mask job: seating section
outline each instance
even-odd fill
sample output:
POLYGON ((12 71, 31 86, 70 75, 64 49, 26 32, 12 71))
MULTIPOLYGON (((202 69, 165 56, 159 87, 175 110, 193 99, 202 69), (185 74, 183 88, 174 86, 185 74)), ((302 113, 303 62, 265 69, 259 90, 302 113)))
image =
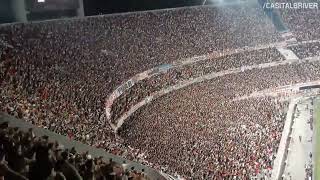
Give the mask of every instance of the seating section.
MULTIPOLYGON (((111 93, 119 86, 135 75, 157 66, 211 53, 232 52, 238 49, 257 48, 252 51, 238 52, 218 58, 212 58, 172 69, 138 82, 116 99, 111 109, 113 123, 133 106, 147 96, 178 83, 212 73, 264 63, 276 64, 285 60, 276 48, 256 49, 282 41, 280 35, 258 4, 241 5, 222 7, 204 6, 155 11, 91 17, 76 19, 6 25, 0 26, 0 111, 31 123, 35 126, 49 130, 94 147, 101 148, 112 154, 144 164, 172 175, 180 175, 188 179, 250 179, 256 177, 263 179, 269 177, 282 132, 287 108, 289 102, 275 97, 263 97, 240 100, 235 99, 259 91, 297 83, 319 80, 320 61, 299 61, 271 67, 255 68, 218 77, 188 86, 160 97, 137 111, 125 121, 118 134, 114 132, 106 120, 105 102, 111 93)), ((50 142, 47 137, 35 137, 31 129, 27 132, 1 124, 0 148, 1 152, 0 176, 9 179, 45 179, 49 177, 53 179, 149 179, 144 172, 139 172, 134 169, 126 169, 123 165, 93 157, 87 153, 78 153, 73 149, 63 148, 59 142, 50 142)), ((298 41, 315 40, 320 37, 318 11, 300 10, 279 10, 286 25, 292 30, 298 41)), ((301 58, 318 55, 319 42, 289 47, 301 58)))
POLYGON ((30 129, 26 132, 22 131, 18 128, 12 127, 8 127, 8 122, 4 123, 0 124, 0 153, 1 157, 0 168, 0 177, 4 177, 4 179, 20 180, 33 179, 84 179, 94 179, 98 180, 117 179, 121 179, 125 178, 138 180, 149 179, 143 172, 136 171, 134 168, 130 169, 125 169, 123 165, 115 162, 111 159, 107 162, 103 160, 103 157, 94 158, 88 152, 82 153, 77 153, 76 148, 66 149, 58 141, 50 142, 48 136, 39 137, 34 134, 32 129, 30 129))

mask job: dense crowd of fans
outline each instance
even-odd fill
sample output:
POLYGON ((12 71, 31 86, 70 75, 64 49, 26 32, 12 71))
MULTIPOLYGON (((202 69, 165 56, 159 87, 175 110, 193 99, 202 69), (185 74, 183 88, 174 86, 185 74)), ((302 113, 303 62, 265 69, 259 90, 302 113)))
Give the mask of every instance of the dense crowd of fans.
MULTIPOLYGON (((254 91, 299 82, 303 82, 318 78, 319 63, 294 64, 262 69, 255 69, 234 75, 226 75, 207 82, 194 85, 161 98, 137 113, 126 122, 119 132, 121 137, 114 134, 106 120, 104 109, 104 102, 108 95, 121 83, 137 73, 164 63, 170 63, 179 59, 208 53, 214 51, 266 44, 278 41, 279 37, 272 25, 260 9, 244 6, 240 7, 199 7, 129 14, 116 16, 96 17, 66 21, 54 21, 30 24, 20 24, 0 27, 1 48, 0 71, 0 110, 28 121, 37 126, 45 128, 96 147, 103 148, 107 151, 171 173, 176 172, 186 177, 203 178, 248 178, 254 176, 269 176, 283 125, 284 110, 288 103, 268 98, 231 102, 234 97, 248 94, 254 91), (2 42, 12 45, 13 48, 5 46, 2 42)), ((140 99, 158 90, 181 81, 208 73, 252 64, 283 60, 282 56, 273 48, 241 53, 212 60, 208 60, 170 70, 167 74, 161 74, 140 82, 118 99, 112 110, 115 119, 140 99)), ((23 176, 30 176, 23 172, 17 171, 23 176)), ((79 171, 79 175, 83 177, 83 171, 79 171)), ((60 169, 53 168, 59 173, 60 169)))
POLYGON ((133 169, 124 169, 124 166, 115 162, 111 159, 107 162, 103 161, 103 157, 93 158, 88 152, 78 153, 75 148, 67 149, 57 142, 50 142, 49 137, 45 136, 39 137, 35 135, 32 129, 30 129, 26 132, 18 129, 20 128, 9 127, 7 122, 0 124, 0 153, 1 157, 0 168, 0 179, 17 180, 37 179, 58 180, 83 180, 108 180, 112 179, 117 180, 129 179, 136 180, 144 180, 149 179, 143 172, 139 172, 133 169))
MULTIPOLYGON (((319 7, 317 8, 283 8, 279 9, 281 15, 283 19, 284 23, 287 27, 289 29, 294 33, 298 41, 311 40, 320 39, 320 19, 318 18, 320 15, 319 7)), ((287 3, 303 3, 316 3, 318 7, 319 5, 319 1, 315 0, 306 0, 302 1, 296 0, 276 0, 276 2, 287 3)))
POLYGON ((273 99, 257 99, 233 102, 220 101, 209 95, 204 96, 205 91, 199 96, 197 90, 190 90, 188 95, 183 92, 177 92, 156 102, 137 113, 137 115, 126 121, 120 133, 129 144, 133 143, 140 147, 147 147, 145 149, 150 162, 163 165, 168 168, 169 172, 175 171, 191 178, 200 179, 231 179, 235 178, 242 179, 249 179, 255 176, 265 178, 270 177, 270 172, 280 139, 282 130, 284 123, 283 119, 285 115, 283 111, 287 103, 279 103, 277 105, 273 99), (145 128, 145 132, 140 130, 145 128))
POLYGON ((119 131, 127 143, 145 148, 149 162, 156 162, 185 175, 201 178, 235 176, 240 178, 266 175, 272 163, 271 153, 276 151, 279 138, 281 134, 285 116, 280 112, 288 104, 275 105, 275 99, 255 99, 231 102, 238 96, 243 96, 256 91, 297 83, 306 82, 319 79, 320 62, 311 62, 309 63, 296 63, 261 69, 255 69, 232 75, 227 75, 180 90, 174 92, 153 102, 137 112, 127 120, 119 131), (210 164, 206 159, 211 158, 223 166, 219 169, 214 166, 212 173, 208 175, 208 169, 204 168, 210 164), (238 162, 245 152, 235 150, 245 148, 247 154, 246 162, 238 162), (242 133, 243 126, 250 129, 257 126, 258 130, 242 133), (255 154, 259 154, 260 160, 252 161, 251 155, 255 157, 255 154), (255 144, 250 148, 244 145, 259 141, 259 145, 255 144), (207 157, 208 154, 217 154, 217 157, 207 157), (229 163, 221 163, 225 155, 229 158, 223 162, 229 163), (264 131, 259 135, 252 132, 258 133, 264 131), (244 134, 251 136, 246 138, 244 134), (244 172, 241 168, 247 169, 244 172), (270 158, 270 161, 265 160, 270 158))
POLYGON ((17 24, 10 26, 2 26, 0 30, 1 40, 1 48, 8 44, 15 48, 2 48, 0 79, 1 87, 1 109, 15 116, 26 119, 34 124, 74 138, 95 146, 104 147, 110 151, 121 154, 124 150, 117 149, 111 142, 115 139, 105 121, 104 106, 104 100, 118 84, 137 73, 163 63, 220 49, 228 49, 259 44, 263 44, 276 41, 277 35, 272 25, 259 9, 250 7, 232 7, 222 8, 218 10, 212 7, 196 7, 168 11, 152 12, 122 15, 118 16, 94 17, 67 21, 63 20, 29 24, 17 24), (247 31, 247 36, 242 35, 241 31, 247 31), (97 132, 104 132, 102 136, 97 136, 97 132), (262 35, 257 37, 257 32, 262 35), (231 15, 235 18, 227 18, 231 15), (231 40, 226 41, 226 37, 231 40))
POLYGON ((320 54, 320 42, 312 42, 314 43, 310 43, 302 44, 294 46, 290 46, 289 49, 293 51, 299 58, 305 58, 319 56, 320 54))
POLYGON ((191 64, 170 69, 168 72, 152 76, 139 82, 135 84, 135 86, 129 89, 113 102, 113 105, 111 110, 112 115, 111 120, 114 124, 123 113, 128 111, 130 107, 136 104, 145 98, 162 89, 164 89, 183 81, 190 79, 195 78, 211 73, 237 68, 259 64, 279 61, 284 60, 283 56, 274 48, 263 49, 250 51, 245 51, 240 53, 236 53, 219 58, 200 61, 191 64))

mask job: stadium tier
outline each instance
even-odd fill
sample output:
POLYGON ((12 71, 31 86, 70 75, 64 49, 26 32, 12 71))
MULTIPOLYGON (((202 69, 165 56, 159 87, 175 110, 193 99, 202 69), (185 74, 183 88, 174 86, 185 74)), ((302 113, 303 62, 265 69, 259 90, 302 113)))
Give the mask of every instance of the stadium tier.
MULTIPOLYGON (((318 8, 281 8, 283 9, 279 9, 280 14, 282 17, 284 23, 296 36, 297 40, 301 41, 306 40, 311 40, 318 39, 320 38, 319 31, 320 20, 319 19, 320 12, 318 8)), ((315 0, 299 1, 294 0, 290 2, 300 3, 304 2, 305 3, 317 3, 319 2, 315 0)), ((279 3, 286 2, 288 1, 285 0, 278 0, 274 1, 279 3)))
MULTIPOLYGON (((281 16, 295 39, 289 44, 281 33, 276 31, 272 21, 264 12, 257 2, 226 6, 202 6, 90 17, 29 23, 23 23, 0 25, 0 110, 10 115, 32 124, 32 126, 45 129, 90 146, 95 150, 102 149, 120 159, 124 158, 152 168, 145 168, 145 173, 138 172, 126 173, 120 162, 111 168, 109 160, 84 158, 72 168, 78 178, 89 179, 108 179, 109 175, 115 178, 134 176, 133 179, 156 179, 164 173, 187 179, 268 179, 281 176, 284 171, 284 161, 279 156, 287 147, 280 144, 289 142, 284 134, 290 126, 286 125, 287 111, 293 97, 306 93, 319 93, 296 88, 309 83, 319 84, 320 73, 319 42, 318 36, 319 24, 314 18, 318 12, 303 12, 304 17, 312 16, 306 25, 297 25, 300 13, 287 14, 280 11, 281 16), (105 167, 113 170, 104 176, 99 170, 105 167)), ((27 131, 19 131, 22 126, 18 128, 5 127, 1 129, 1 137, 6 139, 5 155, 9 148, 23 149, 19 138, 30 136, 27 131)), ((55 166, 46 167, 48 171, 43 177, 53 174, 66 175, 61 166, 68 161, 74 162, 69 156, 77 156, 63 149, 56 157, 55 166)), ((17 169, 9 162, 7 167, 25 178, 33 179, 33 170, 17 169)), ((46 149, 44 155, 48 156, 47 147, 56 148, 54 143, 46 142, 39 147, 46 149)), ((32 143, 39 144, 42 138, 35 138, 32 143)), ((24 156, 32 160, 30 154, 24 156)), ((23 152, 30 150, 29 145, 23 152)), ((1 163, 9 159, 5 158, 1 163)))

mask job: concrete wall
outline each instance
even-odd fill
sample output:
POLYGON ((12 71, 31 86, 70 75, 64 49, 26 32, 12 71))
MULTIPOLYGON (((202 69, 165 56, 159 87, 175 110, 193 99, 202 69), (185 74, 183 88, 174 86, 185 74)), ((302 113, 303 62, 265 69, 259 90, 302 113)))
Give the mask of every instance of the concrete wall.
POLYGON ((292 132, 292 127, 294 116, 295 111, 297 106, 297 99, 295 99, 290 102, 289 107, 287 113, 286 119, 279 146, 277 153, 276 158, 274 161, 273 169, 271 178, 272 180, 276 180, 280 179, 281 176, 285 165, 286 156, 288 152, 287 151, 289 145, 291 130, 292 132))
POLYGON ((79 2, 79 8, 77 10, 77 16, 80 17, 84 17, 85 16, 84 9, 83 0, 78 0, 79 2))
POLYGON ((7 23, 14 22, 15 20, 14 13, 13 15, 12 9, 11 0, 0 0, 0 23, 7 23))
POLYGON ((27 11, 25 9, 25 1, 23 0, 12 0, 12 11, 14 15, 15 19, 15 22, 27 22, 27 11))

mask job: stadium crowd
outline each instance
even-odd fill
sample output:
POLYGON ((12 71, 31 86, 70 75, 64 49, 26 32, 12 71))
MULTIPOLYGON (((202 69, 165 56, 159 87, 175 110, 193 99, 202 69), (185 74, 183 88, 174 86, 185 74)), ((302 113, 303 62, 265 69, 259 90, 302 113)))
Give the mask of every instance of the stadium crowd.
POLYGON ((175 93, 175 95, 167 97, 156 102, 137 113, 137 116, 130 118, 124 125, 120 133, 128 143, 135 144, 140 147, 148 146, 145 150, 149 161, 155 163, 163 165, 171 172, 173 170, 184 175, 189 178, 202 179, 210 179, 214 178, 221 179, 249 179, 255 177, 261 177, 266 178, 271 176, 270 172, 280 139, 285 115, 281 110, 288 104, 284 103, 275 104, 274 100, 268 99, 256 99, 231 103, 222 101, 213 101, 199 96, 196 90, 190 90, 192 94, 189 98, 182 92, 175 93), (179 96, 183 96, 185 100, 171 99, 179 96), (214 107, 207 111, 205 107, 214 107), (139 129, 147 129, 143 132, 139 129), (192 101, 190 98, 197 99, 192 101))
MULTIPOLYGON (((54 21, 30 24, 20 24, 0 27, 0 38, 12 46, 4 48, 1 53, 0 70, 0 110, 16 117, 24 119, 36 125, 67 136, 123 157, 143 163, 170 173, 176 172, 186 177, 205 178, 214 176, 218 179, 229 178, 248 178, 254 176, 269 176, 272 164, 283 125, 283 110, 287 103, 277 102, 271 99, 258 99, 235 102, 229 101, 236 96, 249 94, 254 91, 285 85, 291 82, 303 82, 318 78, 317 69, 320 63, 293 64, 275 68, 259 69, 219 78, 207 83, 202 83, 191 86, 186 94, 182 91, 161 98, 153 104, 157 107, 148 106, 127 121, 119 132, 121 136, 115 135, 105 120, 104 103, 107 96, 121 83, 135 74, 155 66, 191 56, 206 54, 212 51, 272 43, 278 41, 278 34, 260 9, 249 7, 195 7, 172 10, 128 14, 115 16, 93 17, 82 19, 54 21), (171 108, 175 105, 180 108, 171 108)), ((185 79, 196 77, 201 74, 228 68, 241 66, 240 62, 250 64, 283 60, 278 52, 271 48, 252 53, 247 53, 209 61, 210 68, 204 64, 192 65, 176 70, 171 70, 166 74, 153 77, 134 86, 113 110, 116 115, 127 109, 121 104, 135 102, 129 98, 140 98, 161 88, 185 79), (140 94, 142 88, 145 94, 140 94)))
POLYGON ((9 127, 7 122, 0 124, 0 154, 1 158, 0 167, 0 179, 17 180, 37 179, 58 180, 83 180, 107 180, 111 179, 118 180, 128 179, 137 180, 144 180, 149 179, 143 172, 139 172, 133 169, 125 169, 122 165, 115 162, 111 159, 107 162, 103 161, 103 157, 94 158, 87 152, 81 153, 77 153, 74 147, 70 149, 66 149, 58 141, 50 142, 49 137, 45 136, 40 137, 36 136, 31 128, 26 132, 14 127, 9 127))
POLYGON ((257 50, 240 52, 214 59, 210 59, 196 62, 191 64, 173 68, 168 70, 168 72, 155 75, 141 81, 135 84, 136 85, 125 92, 113 102, 111 114, 111 121, 116 124, 116 120, 125 112, 126 112, 134 105, 141 101, 146 97, 151 95, 159 90, 167 88, 178 83, 186 80, 195 78, 211 73, 237 68, 259 64, 279 61, 284 60, 283 56, 274 48, 263 49, 257 50))
MULTIPOLYGON (((318 18, 320 14, 319 7, 317 8, 283 8, 279 9, 280 15, 281 15, 285 25, 293 32, 296 37, 297 41, 315 40, 320 39, 320 19, 318 18)), ((318 7, 320 3, 316 0, 307 0, 303 1, 291 0, 290 1, 286 0, 276 0, 276 2, 285 3, 316 3, 318 7)))
POLYGON ((303 44, 292 46, 289 47, 289 49, 293 51, 298 57, 302 59, 303 58, 313 57, 318 56, 320 55, 320 44, 319 42, 315 42, 313 43, 309 43, 303 44))
POLYGON ((118 84, 137 73, 163 63, 167 63, 182 58, 210 52, 211 50, 228 49, 249 45, 263 44, 276 41, 277 34, 270 21, 266 20, 259 9, 250 7, 227 7, 223 11, 210 7, 195 7, 168 11, 161 11, 114 16, 92 17, 82 19, 64 20, 27 24, 17 24, 10 26, 1 26, 1 48, 7 43, 14 48, 4 48, 1 53, 1 109, 20 118, 24 118, 36 125, 46 128, 96 146, 100 146, 99 142, 112 151, 118 151, 111 148, 113 135, 108 133, 110 129, 105 121, 104 106, 104 100, 118 84), (96 132, 106 132, 101 137, 97 137, 96 132), (256 37, 256 31, 267 35, 256 37), (240 35, 242 31, 247 31, 247 36, 240 35), (230 37, 231 41, 224 41, 226 36, 230 37), (212 26, 218 22, 222 26, 212 26), (236 18, 225 18, 232 15, 236 18), (247 11, 251 12, 248 17, 247 11), (246 23, 242 24, 239 20, 246 23))
POLYGON ((269 170, 272 166, 273 156, 277 149, 285 117, 282 111, 288 103, 279 103, 275 106, 275 100, 270 98, 259 98, 237 101, 232 101, 235 97, 244 96, 256 91, 275 88, 281 86, 310 81, 319 79, 320 62, 310 62, 308 63, 297 63, 262 69, 255 69, 234 75, 227 75, 218 78, 176 91, 157 100, 138 111, 125 122, 119 132, 125 141, 129 144, 145 148, 148 161, 166 165, 170 169, 189 176, 206 179, 212 177, 230 178, 235 176, 240 179, 258 176, 268 176, 269 170), (220 169, 215 165, 210 164, 211 160, 221 165, 220 169), (242 128, 253 130, 242 133, 242 128), (212 171, 208 171, 207 167, 214 167, 212 171), (258 157, 255 161, 250 159, 258 157), (247 153, 248 157, 242 157, 247 153), (242 158, 246 160, 239 162, 242 158), (216 153, 216 157, 211 156, 216 153))

